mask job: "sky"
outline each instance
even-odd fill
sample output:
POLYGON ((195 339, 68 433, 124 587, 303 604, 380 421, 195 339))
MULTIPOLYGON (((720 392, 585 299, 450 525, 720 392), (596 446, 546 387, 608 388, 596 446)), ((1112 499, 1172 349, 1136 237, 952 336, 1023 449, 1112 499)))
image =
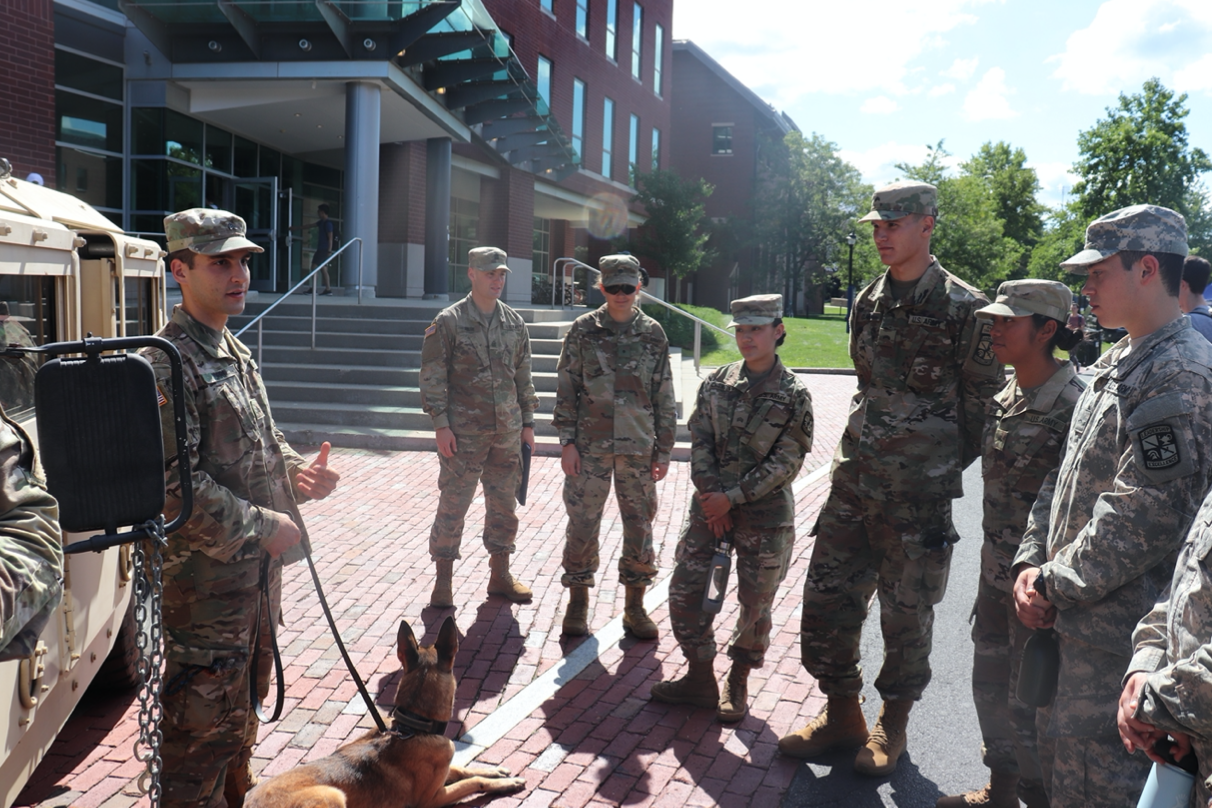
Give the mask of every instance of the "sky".
POLYGON ((928 146, 943 140, 953 165, 967 159, 986 142, 1003 140, 1024 150, 1041 183, 1040 201, 1051 206, 1060 205, 1076 180, 1070 169, 1079 156, 1077 137, 1117 105, 1119 93, 1139 93, 1145 80, 1157 76, 1168 89, 1187 93, 1189 143, 1212 154, 1212 0, 932 0, 928 3, 865 3, 816 0, 674 0, 673 38, 693 40, 742 82, 793 119, 804 134, 818 133, 837 145, 841 156, 861 171, 865 181, 878 186, 899 178, 894 164, 923 162, 928 146))

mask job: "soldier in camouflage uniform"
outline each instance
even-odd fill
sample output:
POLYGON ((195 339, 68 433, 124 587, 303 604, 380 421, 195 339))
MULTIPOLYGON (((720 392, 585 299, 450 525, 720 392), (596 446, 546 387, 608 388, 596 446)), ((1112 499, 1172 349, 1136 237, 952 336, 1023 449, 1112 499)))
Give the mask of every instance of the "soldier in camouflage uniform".
POLYGON ((569 589, 570 601, 561 627, 565 636, 580 636, 588 633, 588 593, 599 565, 599 536, 601 519, 612 478, 623 524, 623 546, 618 565, 620 581, 627 591, 623 619, 625 630, 641 639, 655 639, 659 631, 644 609, 643 595, 657 573, 651 527, 657 506, 656 483, 667 474, 676 431, 676 410, 669 359, 669 344, 661 325, 634 305, 641 283, 639 260, 629 255, 608 255, 599 260, 605 305, 576 319, 566 336, 558 365, 559 383, 552 424, 559 431, 565 477, 564 499, 568 515, 561 582, 569 589))
POLYGON ((440 463, 440 500, 430 536, 430 554, 436 565, 436 580, 429 605, 440 608, 453 607, 452 577, 454 560, 458 559, 465 516, 482 479, 486 510, 483 542, 490 555, 491 574, 488 594, 500 594, 514 602, 530 602, 533 592, 510 574, 509 563, 517 531, 516 494, 521 477, 521 443, 534 444, 534 413, 539 405, 531 377, 531 352, 526 324, 518 313, 500 301, 509 271, 505 252, 490 246, 470 250, 468 274, 472 289, 466 298, 441 311, 425 332, 419 383, 424 411, 432 417, 440 463))
POLYGON ((692 436, 692 479, 697 492, 691 501, 689 519, 679 541, 670 592, 670 616, 675 636, 690 666, 684 678, 653 684, 651 697, 658 702, 715 707, 719 722, 738 722, 747 714, 747 677, 752 668, 762 667, 770 640, 772 603, 778 586, 786 576, 793 548, 795 503, 791 485, 812 445, 813 413, 810 393, 794 374, 783 366, 775 351, 785 338, 781 295, 758 295, 731 302, 732 322, 743 360, 717 369, 701 384, 689 426, 692 436), (718 542, 727 539, 735 549, 740 611, 728 654, 733 662, 721 695, 712 666, 717 648, 712 627, 714 615, 703 611, 702 604, 718 542))
POLYGON ((61 601, 64 563, 56 500, 47 492, 40 474, 32 444, 21 428, 0 409, 0 660, 24 658, 33 653, 39 636, 61 601))
MULTIPOLYGON (((163 569, 163 617, 165 633, 162 806, 238 807, 254 779, 249 765, 259 723, 250 705, 250 667, 255 647, 260 647, 260 664, 255 677, 259 696, 267 697, 272 656, 268 621, 280 620, 281 564, 301 558, 298 502, 326 497, 335 487, 339 476, 327 466, 327 450, 310 466, 289 446, 273 421, 264 385, 249 350, 226 329, 228 317, 243 312, 249 280, 248 257, 263 250, 245 237, 245 221, 229 212, 196 208, 165 217, 169 270, 180 285, 183 300, 159 335, 176 345, 183 360, 188 458, 193 490, 193 514, 186 524, 168 537, 163 569)), ((170 364, 161 352, 146 348, 159 388, 167 473, 167 516, 179 513, 181 459, 176 454, 170 364)))
POLYGON ((1132 656, 1131 632, 1172 578, 1177 551, 1212 480, 1212 347, 1191 325, 1177 305, 1183 258, 1187 252, 1186 223, 1174 210, 1139 204, 1096 219, 1086 230, 1086 249, 1061 265, 1087 277, 1083 291, 1104 328, 1125 327, 1128 334, 1087 371, 1088 385, 1077 404, 1059 467, 1043 484, 1015 560, 1015 602, 1020 621, 1029 628, 1055 627, 1060 643, 1060 670, 1054 702, 1037 716, 1042 775, 1052 807, 1136 805, 1147 773, 1148 758, 1125 754, 1116 726, 1117 703, 1132 656))
POLYGON ((801 660, 828 698, 826 710, 806 727, 779 740, 782 753, 797 757, 813 757, 836 747, 861 746, 855 764, 857 772, 878 777, 890 773, 904 750, 908 713, 929 682, 934 607, 945 593, 953 542, 958 538, 951 521, 951 500, 962 495, 961 472, 980 452, 986 404, 1003 384, 1002 367, 990 349, 990 321, 976 318, 975 311, 989 301, 979 292, 942 268, 928 250, 937 214, 935 186, 902 181, 875 192, 871 212, 859 221, 872 221, 874 243, 889 270, 860 292, 851 314, 850 352, 859 378, 847 426, 834 457, 831 491, 812 534, 818 536, 805 583, 801 631, 801 660), (862 683, 858 644, 871 595, 878 590, 885 660, 875 684, 884 700, 879 722, 870 735, 858 701, 862 683))
POLYGON ((1015 367, 1015 375, 990 402, 985 428, 982 472, 984 480, 983 519, 984 540, 981 551, 981 575, 973 611, 973 695, 983 738, 983 761, 991 771, 991 782, 981 790, 938 799, 937 808, 985 807, 1018 808, 1020 795, 1029 808, 1047 807, 1035 742, 1035 711, 1015 698, 1018 661, 1029 632, 1019 623, 1014 606, 1010 568, 1038 492, 1048 474, 1056 468, 1073 410, 1083 388, 1073 364, 1055 359, 1055 351, 1072 349, 1083 335, 1065 326, 1072 299, 1070 288, 1056 281, 1019 280, 1001 284, 995 303, 975 312, 978 317, 992 319, 991 345, 1000 362, 1015 367))

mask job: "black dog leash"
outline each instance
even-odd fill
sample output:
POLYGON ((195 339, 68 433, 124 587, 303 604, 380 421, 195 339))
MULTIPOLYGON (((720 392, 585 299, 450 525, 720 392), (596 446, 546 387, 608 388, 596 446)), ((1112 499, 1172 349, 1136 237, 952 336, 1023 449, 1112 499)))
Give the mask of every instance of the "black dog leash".
MULTIPOLYGON (((309 536, 297 507, 292 507, 291 514, 301 533, 301 542, 321 607, 342 657, 379 731, 387 732, 388 728, 356 669, 345 647, 323 592, 322 586, 312 557, 309 536)), ((250 670, 250 684, 252 699, 257 716, 262 722, 271 723, 280 717, 285 691, 283 672, 272 613, 269 620, 277 683, 277 701, 272 718, 264 718, 262 705, 256 687, 256 674, 259 658, 259 641, 255 645, 253 664, 250 670)), ((261 579, 262 599, 268 606, 269 600, 269 577, 268 572, 270 559, 267 553, 263 562, 261 579)))

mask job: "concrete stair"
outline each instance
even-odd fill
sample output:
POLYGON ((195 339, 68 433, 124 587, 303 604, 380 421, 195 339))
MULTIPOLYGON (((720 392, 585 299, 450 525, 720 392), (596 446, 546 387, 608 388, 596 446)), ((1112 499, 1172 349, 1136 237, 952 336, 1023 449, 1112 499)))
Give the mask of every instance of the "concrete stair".
MULTIPOLYGON (((432 420, 422 411, 418 383, 421 344, 424 330, 447 302, 391 299, 367 299, 362 302, 337 296, 316 299, 316 348, 311 348, 311 297, 296 295, 279 306, 263 320, 259 362, 277 424, 292 443, 314 445, 326 440, 339 447, 393 449, 433 449, 432 420)), ((536 418, 537 451, 542 454, 560 454, 556 433, 550 423, 557 384, 556 366, 565 333, 583 308, 532 307, 518 310, 527 323, 531 341, 533 380, 541 403, 536 418)), ((683 359, 679 348, 671 351, 679 413, 677 459, 689 459, 689 442, 685 421, 691 410, 698 382, 691 359, 683 359)), ((228 326, 235 333, 278 299, 277 294, 250 295, 244 314, 232 318, 228 326)), ((256 357, 259 349, 256 325, 240 337, 256 357)))

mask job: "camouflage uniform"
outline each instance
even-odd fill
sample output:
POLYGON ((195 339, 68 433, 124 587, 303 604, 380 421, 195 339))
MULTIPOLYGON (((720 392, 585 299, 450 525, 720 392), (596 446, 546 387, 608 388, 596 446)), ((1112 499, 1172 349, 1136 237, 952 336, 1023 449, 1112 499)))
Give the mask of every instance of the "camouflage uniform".
POLYGON ((569 518, 563 557, 564 573, 561 580, 564 586, 593 586, 599 563, 599 536, 601 519, 612 477, 623 524, 623 546, 618 566, 620 582, 628 586, 649 586, 657 573, 651 525, 657 509, 656 485, 652 475, 652 463, 668 463, 675 438, 676 412, 667 339, 661 325, 637 308, 631 320, 616 324, 604 306, 578 317, 566 335, 558 366, 559 382, 552 424, 559 432, 561 444, 574 444, 580 454, 581 474, 565 477, 564 500, 569 518))
POLYGON ((885 649, 884 666, 875 684, 885 700, 917 700, 930 680, 929 654, 932 640, 933 607, 944 596, 953 544, 958 538, 951 521, 951 499, 962 495, 961 471, 979 455, 987 402, 1003 383, 1002 367, 990 349, 989 321, 976 318, 973 312, 989 301, 978 291, 949 273, 933 260, 905 300, 895 300, 888 272, 861 291, 852 310, 850 352, 859 378, 847 426, 834 457, 831 491, 812 534, 818 536, 804 587, 801 642, 802 662, 827 696, 858 696, 862 687, 858 644, 870 597, 878 588, 885 649))
MULTIPOLYGON (((1143 755, 1127 755, 1119 738, 1115 720, 1123 673, 1130 666, 1132 628, 1153 606, 1171 578, 1177 552, 1212 479, 1212 346, 1181 316, 1145 337, 1116 344, 1089 369, 1088 385, 1077 404, 1059 469, 1050 474, 1041 490, 1013 565, 1041 568, 1035 589, 1059 610, 1055 626, 1060 638, 1061 666, 1054 703, 1038 715, 1040 759, 1053 808, 1083 805, 1136 804, 1150 764, 1143 755)), ((1126 248, 1167 252, 1186 251, 1185 230, 1142 246, 1120 246, 1105 253, 1095 249, 1110 236, 1121 244, 1134 244, 1133 219, 1152 226, 1159 218, 1182 222, 1176 213, 1151 206, 1135 206, 1098 219, 1087 231, 1087 250, 1064 264, 1074 272, 1126 248)))
MULTIPOLYGON (((794 498, 791 485, 812 445, 813 415, 810 391, 776 358, 773 368, 760 378, 752 378, 741 360, 718 369, 702 382, 688 425, 692 436, 692 480, 699 493, 724 492, 733 504, 731 541, 736 553, 737 588, 740 611, 728 654, 735 661, 753 667, 762 667, 771 631, 771 606, 778 586, 786 576, 794 542, 794 498)), ((687 659, 710 662, 716 653, 712 614, 704 613, 701 607, 717 542, 696 498, 691 500, 688 523, 679 540, 670 591, 670 617, 676 639, 687 659)))
POLYGON ((477 483, 483 480, 486 509, 483 543, 491 554, 512 553, 518 524, 515 498, 521 474, 521 429, 532 426, 538 401, 531 379, 531 351, 525 322, 513 309, 498 300, 488 316, 480 312, 470 295, 440 312, 425 332, 419 381, 424 411, 432 417, 435 429, 450 427, 457 439, 457 452, 450 458, 440 455, 440 501, 430 537, 430 554, 433 559, 458 559, 466 512, 473 500, 477 483))
POLYGON ((33 653, 39 636, 61 601, 64 564, 58 520, 58 507, 37 471, 33 446, 23 431, 0 410, 0 564, 0 660, 21 658, 33 653))

